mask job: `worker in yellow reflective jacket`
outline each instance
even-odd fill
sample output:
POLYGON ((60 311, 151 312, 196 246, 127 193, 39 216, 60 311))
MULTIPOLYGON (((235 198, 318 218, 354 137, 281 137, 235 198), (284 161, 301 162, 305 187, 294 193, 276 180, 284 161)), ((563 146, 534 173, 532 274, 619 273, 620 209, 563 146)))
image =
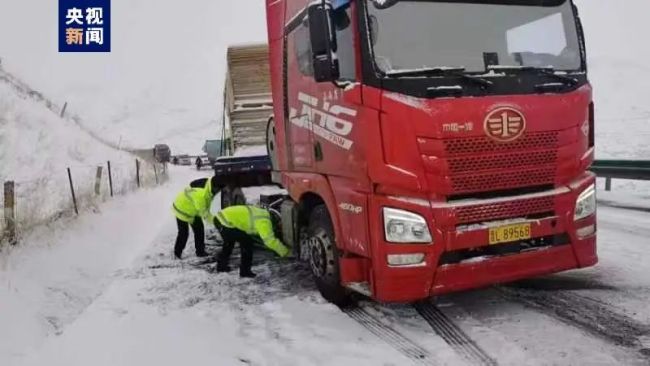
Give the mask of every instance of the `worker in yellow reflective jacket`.
POLYGON ((251 271, 253 256, 253 248, 255 237, 259 237, 266 246, 281 257, 289 256, 290 250, 276 237, 276 232, 279 232, 280 224, 279 219, 272 216, 269 211, 255 206, 240 205, 227 207, 216 214, 215 225, 220 232, 224 242, 223 248, 218 258, 217 265, 217 272, 227 272, 231 270, 228 264, 230 256, 237 241, 240 245, 241 253, 240 276, 251 278, 257 275, 251 271))
POLYGON ((215 196, 223 188, 217 182, 216 177, 193 180, 175 199, 172 209, 177 221, 178 231, 174 249, 174 254, 178 259, 182 259, 182 253, 186 245, 189 233, 189 225, 194 233, 196 255, 200 257, 208 256, 205 250, 205 238, 203 221, 214 222, 214 217, 210 212, 210 207, 215 196))

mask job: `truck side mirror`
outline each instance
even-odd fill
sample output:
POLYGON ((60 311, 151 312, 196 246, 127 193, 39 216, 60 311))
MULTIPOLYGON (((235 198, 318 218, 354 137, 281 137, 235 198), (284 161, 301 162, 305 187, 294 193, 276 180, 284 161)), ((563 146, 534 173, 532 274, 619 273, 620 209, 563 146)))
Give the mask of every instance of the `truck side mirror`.
POLYGON ((330 4, 324 1, 311 5, 308 9, 308 16, 310 35, 311 49, 312 47, 314 77, 316 82, 337 81, 340 76, 338 59, 334 56, 337 50, 336 35, 332 20, 332 10, 330 4))

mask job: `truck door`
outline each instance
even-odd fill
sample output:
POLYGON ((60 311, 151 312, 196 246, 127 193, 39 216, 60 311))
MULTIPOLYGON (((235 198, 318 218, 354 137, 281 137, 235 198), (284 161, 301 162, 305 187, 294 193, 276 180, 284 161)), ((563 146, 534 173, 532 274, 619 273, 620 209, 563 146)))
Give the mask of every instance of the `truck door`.
POLYGON ((360 126, 356 126, 361 104, 361 99, 349 98, 350 94, 360 94, 360 85, 352 86, 358 79, 356 73, 358 49, 355 39, 356 22, 354 14, 355 4, 349 1, 347 6, 337 9, 333 13, 337 47, 336 54, 339 63, 340 77, 336 85, 330 82, 316 83, 312 79, 314 95, 318 103, 317 111, 313 123, 313 133, 316 170, 323 174, 355 178, 365 170, 364 166, 363 149, 360 145, 362 139, 360 126))
MULTIPOLYGON (((287 36, 286 40, 284 80, 285 84, 285 100, 288 117, 285 121, 285 128, 287 139, 287 150, 291 167, 295 170, 311 170, 314 165, 314 156, 312 127, 313 119, 313 110, 317 102, 313 96, 313 71, 309 31, 305 14, 303 19, 295 18, 286 28, 287 36)), ((287 10, 287 18, 292 18, 292 7, 297 13, 306 6, 307 0, 293 0, 287 10)))

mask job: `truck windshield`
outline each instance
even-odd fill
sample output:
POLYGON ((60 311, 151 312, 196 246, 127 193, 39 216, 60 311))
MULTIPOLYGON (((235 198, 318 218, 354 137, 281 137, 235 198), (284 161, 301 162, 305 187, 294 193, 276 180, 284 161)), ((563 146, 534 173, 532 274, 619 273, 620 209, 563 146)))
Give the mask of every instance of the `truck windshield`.
POLYGON ((387 0, 367 0, 368 18, 376 65, 385 74, 416 76, 418 70, 451 68, 464 70, 465 73, 484 73, 491 69, 521 67, 536 67, 567 71, 579 71, 582 65, 582 57, 576 22, 570 1, 557 1, 543 6, 535 5, 514 5, 510 3, 494 1, 487 3, 453 1, 424 1, 402 0, 389 7, 381 6, 387 0))

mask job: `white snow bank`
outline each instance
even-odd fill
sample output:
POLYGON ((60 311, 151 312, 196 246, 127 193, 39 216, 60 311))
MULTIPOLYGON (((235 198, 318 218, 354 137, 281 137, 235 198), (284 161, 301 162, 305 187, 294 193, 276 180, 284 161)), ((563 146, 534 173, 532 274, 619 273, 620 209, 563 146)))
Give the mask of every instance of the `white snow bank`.
MULTIPOLYGON (((83 131, 73 121, 61 118, 48 108, 47 102, 33 98, 27 93, 4 80, 0 80, 0 182, 15 181, 16 206, 16 219, 19 230, 25 230, 35 225, 46 222, 66 212, 71 213, 72 202, 67 171, 68 166, 71 171, 79 206, 83 208, 98 203, 109 195, 107 167, 107 161, 111 160, 114 192, 119 195, 135 186, 135 157, 103 145, 83 131), (97 166, 103 166, 103 174, 101 195, 95 198, 94 189, 97 166)), ((152 167, 143 163, 141 175, 143 184, 150 184, 153 177, 152 167)))
POLYGON ((171 184, 125 197, 118 197, 101 206, 97 211, 83 215, 76 219, 64 219, 36 229, 24 237, 18 246, 9 248, 0 254, 0 365, 11 365, 37 349, 48 336, 56 336, 94 301, 110 282, 115 271, 125 267, 156 239, 162 225, 172 223, 170 206, 176 193, 198 174, 195 170, 174 167, 171 184))

